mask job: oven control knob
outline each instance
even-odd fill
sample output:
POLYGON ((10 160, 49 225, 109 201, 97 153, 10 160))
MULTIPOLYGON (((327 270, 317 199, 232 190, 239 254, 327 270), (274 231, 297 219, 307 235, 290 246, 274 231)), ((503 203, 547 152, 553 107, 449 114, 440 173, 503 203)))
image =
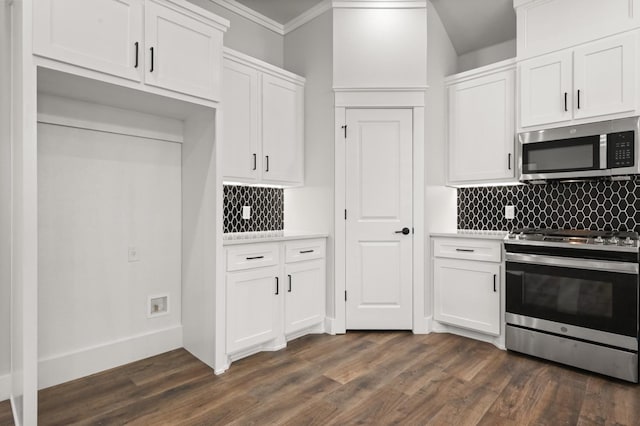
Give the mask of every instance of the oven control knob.
POLYGON ((604 244, 604 239, 600 236, 598 236, 593 240, 594 244, 604 244))
POLYGON ((613 236, 607 240, 608 244, 612 244, 614 245, 619 243, 619 239, 615 236, 613 236))
POLYGON ((628 237, 624 240, 623 241, 623 245, 630 246, 631 246, 635 245, 635 241, 633 239, 632 241, 630 237, 628 237))

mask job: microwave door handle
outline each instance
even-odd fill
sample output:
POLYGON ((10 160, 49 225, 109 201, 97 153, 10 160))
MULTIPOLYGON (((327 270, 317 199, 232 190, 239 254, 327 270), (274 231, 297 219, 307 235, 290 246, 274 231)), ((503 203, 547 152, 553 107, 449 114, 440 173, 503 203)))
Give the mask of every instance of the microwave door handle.
POLYGON ((603 170, 607 168, 607 135, 605 134, 601 134, 600 137, 599 146, 599 150, 600 162, 599 167, 602 171, 603 170))

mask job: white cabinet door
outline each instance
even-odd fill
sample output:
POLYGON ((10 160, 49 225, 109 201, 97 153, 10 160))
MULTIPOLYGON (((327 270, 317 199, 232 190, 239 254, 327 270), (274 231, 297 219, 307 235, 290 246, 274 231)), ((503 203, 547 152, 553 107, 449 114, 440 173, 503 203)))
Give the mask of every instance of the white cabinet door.
POLYGON ((278 282, 280 270, 279 266, 270 267, 227 273, 227 353, 233 353, 266 342, 275 338, 282 332, 278 324, 280 320, 282 283, 278 282))
POLYGON ((572 119, 573 104, 572 85, 572 51, 564 51, 521 62, 519 66, 520 88, 520 126, 524 127, 568 121, 572 119))
POLYGON ((226 181, 253 182, 258 180, 262 157, 258 138, 259 127, 258 118, 259 103, 258 82, 259 75, 258 70, 233 61, 225 60, 223 75, 224 80, 223 95, 223 104, 224 108, 223 117, 224 123, 223 130, 224 134, 223 147, 223 175, 226 181))
POLYGON ((173 8, 163 2, 152 0, 146 0, 145 5, 145 34, 146 54, 145 83, 155 86, 211 100, 220 100, 220 75, 222 71, 221 54, 223 33, 217 29, 183 13, 177 8, 173 8))
POLYGON ((575 99, 574 118, 585 118, 632 111, 636 110, 636 66, 637 32, 621 36, 613 37, 584 45, 574 50, 574 83, 575 99))
POLYGON ((71 64, 136 81, 141 81, 143 65, 143 43, 142 4, 140 0, 39 0, 34 7, 34 35, 33 46, 35 54, 71 64))
POLYGON ((270 183, 283 184, 301 184, 303 180, 303 142, 304 134, 303 127, 304 95, 303 88, 291 82, 264 73, 262 80, 262 181, 270 183))
POLYGON ((512 69, 452 85, 449 89, 449 182, 463 182, 514 178, 514 159, 513 155, 515 130, 514 115, 514 102, 515 74, 512 69))
POLYGON ((323 259, 286 264, 285 269, 286 282, 285 318, 285 333, 290 334, 323 322, 325 317, 325 263, 323 259))
POLYGON ((490 334, 499 335, 500 331, 500 264, 485 262, 451 259, 435 258, 434 263, 434 298, 435 304, 434 317, 437 321, 490 334))

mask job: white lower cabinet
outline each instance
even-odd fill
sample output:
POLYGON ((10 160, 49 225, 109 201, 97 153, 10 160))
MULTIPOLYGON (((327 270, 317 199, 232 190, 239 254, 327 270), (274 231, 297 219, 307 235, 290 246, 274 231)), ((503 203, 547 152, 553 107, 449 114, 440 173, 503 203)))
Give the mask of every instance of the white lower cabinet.
POLYGON ((279 266, 268 267, 227 273, 227 352, 235 352, 242 349, 267 342, 277 337, 279 331, 277 327, 280 309, 280 298, 276 291, 277 281, 279 274, 279 266))
POLYGON ((501 330, 500 318, 501 312, 500 300, 501 288, 501 241, 491 241, 459 240, 451 237, 451 239, 434 239, 433 277, 434 289, 434 319, 439 322, 491 335, 499 335, 501 330))
POLYGON ((285 345, 287 340, 313 332, 324 332, 326 275, 325 239, 310 239, 272 243, 251 243, 231 246, 226 249, 226 263, 227 267, 226 282, 226 352, 233 360, 263 350, 279 349, 285 345))
POLYGON ((287 277, 287 286, 285 301, 285 334, 290 335, 324 321, 325 313, 325 263, 324 259, 313 260, 285 264, 285 273, 287 277))

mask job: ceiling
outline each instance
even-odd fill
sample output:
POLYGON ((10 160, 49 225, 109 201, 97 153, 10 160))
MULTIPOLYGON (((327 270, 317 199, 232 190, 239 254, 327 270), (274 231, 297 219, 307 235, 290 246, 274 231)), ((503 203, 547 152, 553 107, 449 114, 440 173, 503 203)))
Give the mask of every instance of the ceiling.
MULTIPOLYGON (((439 15, 458 55, 460 55, 516 38, 516 18, 513 6, 513 0, 431 0, 439 15)), ((283 25, 295 18, 304 12, 322 2, 324 0, 236 0, 240 3, 283 25)))
POLYGON ((453 45, 458 55, 463 54, 516 38, 516 16, 513 7, 513 0, 431 0, 438 13, 453 45))
POLYGON ((290 21, 314 6, 322 2, 324 0, 237 0, 238 2, 283 25, 290 21))

